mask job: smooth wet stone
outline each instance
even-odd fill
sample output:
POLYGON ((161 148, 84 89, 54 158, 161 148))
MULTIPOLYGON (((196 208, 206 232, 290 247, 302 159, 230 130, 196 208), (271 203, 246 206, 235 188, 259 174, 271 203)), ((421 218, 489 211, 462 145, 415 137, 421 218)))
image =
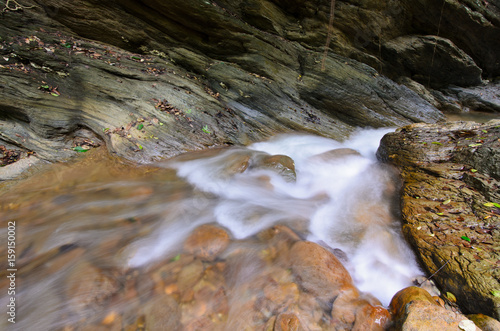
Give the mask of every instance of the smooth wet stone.
POLYGON ((171 297, 167 295, 162 295, 151 300, 143 307, 142 312, 145 318, 145 330, 149 331, 164 330, 170 330, 174 331, 181 330, 181 311, 176 301, 171 297))
POLYGON ((475 323, 477 327, 481 329, 483 331, 496 331, 500 330, 500 322, 497 320, 493 318, 483 314, 470 314, 472 315, 467 315, 467 319, 468 318, 475 323))
POLYGON ((296 179, 295 164, 293 159, 286 155, 267 155, 256 159, 256 164, 253 165, 252 168, 258 168, 269 169, 283 177, 286 181, 290 182, 294 182, 296 179))
POLYGON ((305 241, 301 241, 294 244, 290 252, 290 261, 294 275, 301 286, 307 291, 315 295, 324 302, 328 302, 337 296, 343 288, 352 286, 352 279, 348 272, 341 263, 332 253, 320 246, 312 242, 305 241))
POLYGON ((214 225, 208 224, 200 226, 194 230, 184 243, 184 250, 189 253, 192 254, 205 261, 212 261, 222 252, 226 249, 230 242, 230 237, 226 230, 214 225))
POLYGON ((356 320, 356 311, 359 305, 358 304, 359 292, 354 286, 341 292, 335 299, 333 303, 333 307, 331 312, 332 320, 332 324, 337 328, 351 329, 353 325, 356 320))
POLYGON ((471 323, 464 315, 446 309, 440 306, 426 290, 412 286, 399 291, 394 296, 390 304, 390 310, 394 319, 394 330, 459 330, 459 324, 466 325, 471 323))
POLYGON ((65 294, 69 301, 70 307, 76 312, 83 314, 88 314, 89 310, 94 310, 105 303, 111 296, 118 292, 120 285, 115 279, 103 271, 92 265, 88 262, 84 261, 77 265, 70 273, 65 282, 65 294))
POLYGON ((183 292, 190 289, 193 286, 200 280, 203 275, 204 269, 203 263, 199 259, 195 259, 194 261, 187 265, 182 268, 178 275, 177 280, 177 284, 180 291, 183 292))
POLYGON ((352 330, 354 331, 375 330, 379 331, 386 330, 389 325, 391 321, 391 315, 388 310, 380 306, 373 306, 369 304, 365 304, 356 311, 356 319, 352 330))
POLYGON ((301 325, 301 324, 299 320, 295 314, 291 313, 283 313, 279 315, 278 315, 276 319, 274 327, 274 331, 301 331, 305 330, 301 325))
POLYGON ((390 309, 392 313, 396 319, 401 317, 404 312, 405 306, 409 303, 416 301, 422 301, 427 302, 432 304, 436 304, 431 295, 425 290, 418 287, 412 286, 403 289, 397 292, 393 297, 390 304, 390 309))
POLYGON ((347 148, 340 148, 332 150, 313 156, 310 160, 314 160, 328 162, 335 162, 343 159, 347 157, 356 156, 361 156, 361 154, 357 151, 353 149, 347 148))

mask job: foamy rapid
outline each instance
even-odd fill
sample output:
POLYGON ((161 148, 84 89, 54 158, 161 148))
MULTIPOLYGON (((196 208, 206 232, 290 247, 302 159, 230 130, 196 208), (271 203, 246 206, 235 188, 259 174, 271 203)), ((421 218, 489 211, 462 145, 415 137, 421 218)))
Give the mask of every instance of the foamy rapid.
POLYGON ((256 143, 245 148, 230 149, 214 156, 188 161, 170 163, 166 166, 175 168, 179 176, 184 178, 198 191, 196 196, 178 205, 172 205, 172 211, 156 232, 156 237, 136 242, 129 264, 133 266, 143 265, 167 253, 177 247, 192 229, 203 223, 216 222, 227 228, 235 239, 242 239, 250 236, 277 223, 303 226, 308 240, 342 250, 347 256, 346 265, 359 289, 372 294, 386 306, 397 291, 411 284, 412 279, 421 274, 414 257, 400 235, 396 197, 398 187, 397 176, 386 166, 376 162, 375 153, 382 136, 391 129, 360 130, 343 143, 322 137, 306 135, 285 135, 276 137, 266 142, 256 143), (279 154, 290 156, 295 162, 296 181, 291 181, 271 170, 252 166, 255 159, 266 154, 274 155, 279 154), (232 161, 249 156, 249 167, 241 173, 229 171, 232 161))

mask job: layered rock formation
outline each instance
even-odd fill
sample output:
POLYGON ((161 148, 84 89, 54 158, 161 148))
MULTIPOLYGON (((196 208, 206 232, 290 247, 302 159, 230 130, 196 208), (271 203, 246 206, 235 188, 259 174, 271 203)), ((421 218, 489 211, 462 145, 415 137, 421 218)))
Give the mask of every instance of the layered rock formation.
POLYGON ((498 225, 500 218, 500 120, 487 122, 483 125, 471 122, 456 122, 445 125, 417 124, 404 127, 396 132, 386 135, 382 140, 378 153, 380 159, 395 165, 401 170, 404 183, 402 194, 402 204, 403 232, 407 240, 411 244, 429 275, 434 274, 432 278, 438 285, 451 303, 455 301, 465 313, 484 313, 496 318, 500 318, 500 256, 499 251, 500 233, 498 225))
MULTIPOLYGON (((382 4, 371 1, 337 1, 329 54, 322 65, 331 2, 324 0, 318 2, 269 0, 235 1, 110 1, 24 0, 5 3, 0 22, 0 95, 0 141, 7 150, 22 154, 31 153, 42 159, 51 161, 74 155, 76 151, 104 144, 113 152, 128 159, 143 163, 214 145, 245 144, 283 131, 302 130, 340 139, 355 126, 372 126, 401 125, 416 121, 434 122, 442 119, 441 113, 431 104, 403 85, 399 85, 382 75, 394 78, 404 75, 417 79, 428 75, 429 44, 440 39, 439 46, 454 47, 462 62, 447 71, 457 79, 449 81, 432 75, 431 83, 456 82, 467 85, 479 82, 481 69, 484 77, 493 77, 499 73, 498 48, 498 4, 495 0, 482 4, 469 1, 445 1, 443 6, 432 1, 394 1, 382 4), (388 49, 403 36, 436 34, 439 29, 441 38, 422 37, 428 44, 419 68, 409 67, 411 54, 403 53, 397 65, 388 49), (470 68, 470 78, 460 79, 463 66, 470 68)), ((446 62, 447 53, 439 48, 436 64, 446 62)))

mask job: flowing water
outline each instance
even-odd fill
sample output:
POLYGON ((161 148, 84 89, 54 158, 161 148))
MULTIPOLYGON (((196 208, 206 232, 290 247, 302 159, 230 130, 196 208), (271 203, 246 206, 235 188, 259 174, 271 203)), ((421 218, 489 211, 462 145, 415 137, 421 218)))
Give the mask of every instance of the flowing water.
MULTIPOLYGON (((398 178, 393 169, 376 161, 375 153, 381 138, 388 130, 361 130, 344 142, 308 135, 285 135, 245 147, 221 149, 187 154, 156 166, 135 167, 110 157, 103 151, 92 151, 76 162, 57 165, 14 186, 0 198, 1 243, 7 243, 7 222, 15 222, 16 242, 16 324, 6 323, 5 312, 0 327, 15 330, 118 330, 171 329, 178 319, 185 330, 256 330, 263 327, 272 314, 295 305, 302 314, 299 319, 311 329, 325 329, 329 313, 300 289, 289 267, 278 262, 279 248, 262 240, 267 229, 275 225, 286 225, 300 237, 320 244, 335 253, 348 269, 358 289, 375 297, 386 307, 398 289, 411 285, 412 279, 421 274, 412 254, 401 237, 398 216, 398 178), (227 249, 214 261, 201 261, 186 252, 184 242, 194 229, 205 223, 216 224, 228 231, 232 240, 227 249), (286 288, 281 301, 289 300, 287 308, 270 306, 269 283, 286 288), (293 159, 295 168, 285 161, 266 163, 270 155, 285 155, 293 159)), ((1 247, 0 307, 9 304, 6 244, 1 247)))

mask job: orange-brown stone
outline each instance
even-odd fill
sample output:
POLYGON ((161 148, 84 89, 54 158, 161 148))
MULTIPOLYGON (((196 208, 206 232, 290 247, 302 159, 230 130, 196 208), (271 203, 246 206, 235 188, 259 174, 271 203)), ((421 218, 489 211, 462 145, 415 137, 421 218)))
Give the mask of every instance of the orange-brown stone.
POLYGON ((184 243, 184 249, 185 251, 194 255, 205 261, 213 261, 220 253, 226 249, 229 244, 230 240, 229 234, 223 229, 217 226, 209 224, 205 224, 200 226, 194 230, 192 234, 188 237, 184 243))

